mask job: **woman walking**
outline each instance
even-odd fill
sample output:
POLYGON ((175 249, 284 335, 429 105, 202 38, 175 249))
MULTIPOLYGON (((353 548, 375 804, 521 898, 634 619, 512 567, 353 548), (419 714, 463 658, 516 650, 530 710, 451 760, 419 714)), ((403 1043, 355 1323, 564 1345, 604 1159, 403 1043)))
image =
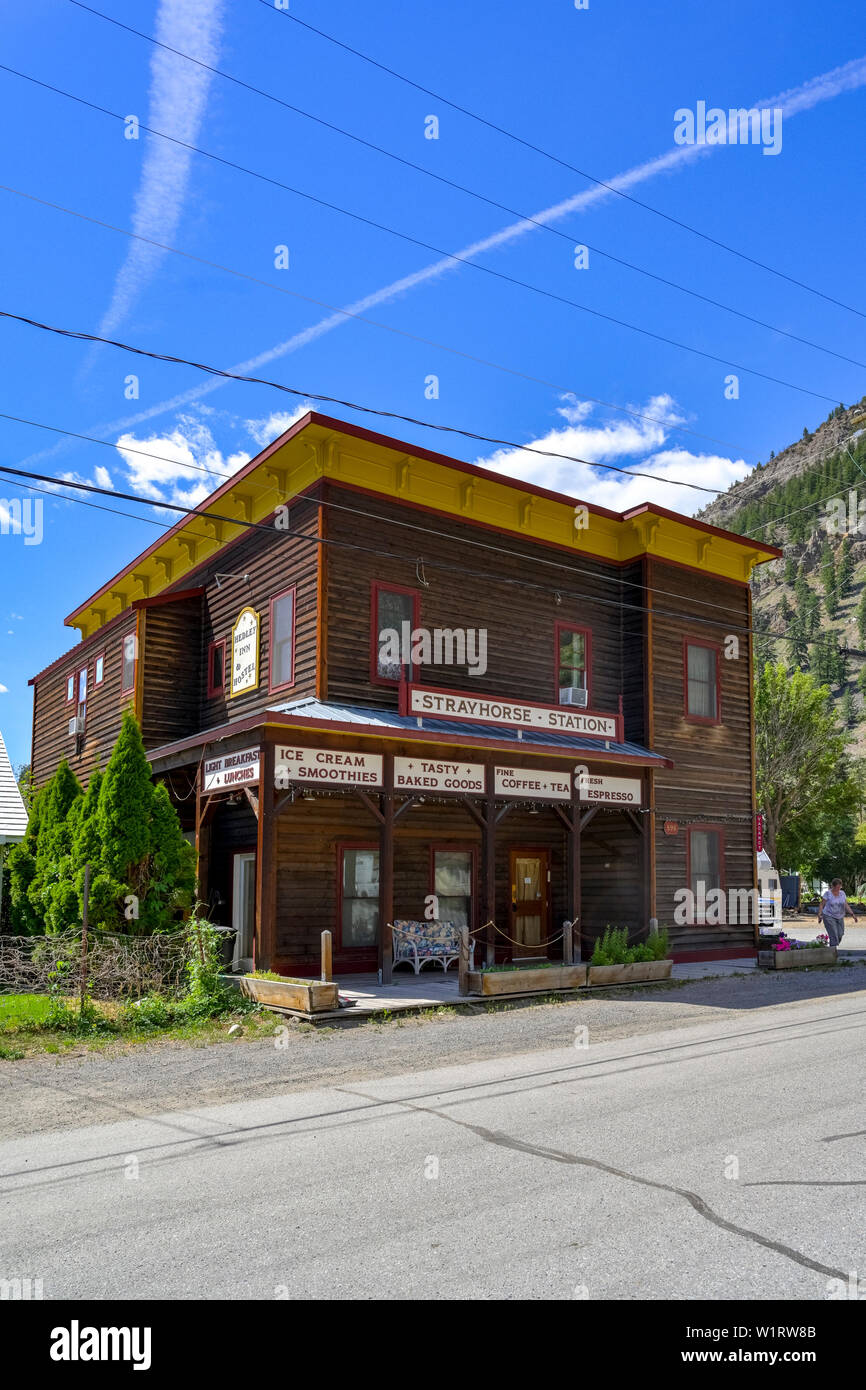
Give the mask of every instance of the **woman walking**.
POLYGON ((837 878, 831 881, 830 888, 823 893, 821 906, 818 916, 819 923, 823 922, 832 947, 839 948, 844 932, 844 919, 847 914, 856 920, 856 916, 848 904, 846 895, 843 890, 841 879, 837 878))

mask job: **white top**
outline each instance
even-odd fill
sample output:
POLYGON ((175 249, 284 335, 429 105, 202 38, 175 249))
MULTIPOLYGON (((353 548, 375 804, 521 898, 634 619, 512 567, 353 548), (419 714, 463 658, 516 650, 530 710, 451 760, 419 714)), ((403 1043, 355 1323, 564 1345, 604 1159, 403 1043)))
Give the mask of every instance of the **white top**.
POLYGON ((824 914, 833 917, 844 917, 845 909, 847 898, 843 890, 839 889, 837 894, 828 888, 822 895, 824 906, 824 914))

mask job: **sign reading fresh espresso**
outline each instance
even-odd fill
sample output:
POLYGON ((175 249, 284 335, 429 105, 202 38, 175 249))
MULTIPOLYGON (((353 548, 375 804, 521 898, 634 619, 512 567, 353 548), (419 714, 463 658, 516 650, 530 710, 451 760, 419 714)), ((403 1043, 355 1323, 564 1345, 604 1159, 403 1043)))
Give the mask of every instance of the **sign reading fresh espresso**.
POLYGON ((275 752, 275 786, 282 788, 293 782, 307 782, 337 785, 357 785, 375 788, 383 787, 383 755, 305 747, 277 746, 275 752))
POLYGON ((450 692, 410 684, 406 687, 405 706, 401 713, 443 719, 460 720, 504 726, 571 734, 585 737, 620 741, 620 717, 562 706, 546 706, 529 702, 497 699, 459 692, 450 692))
POLYGON ((577 783, 580 802, 617 804, 628 806, 640 806, 641 798, 641 779, 620 778, 586 773, 578 775, 577 783))
POLYGON ((570 774, 566 773, 553 773, 549 771, 524 768, 508 768, 496 766, 495 770, 495 795, 503 797, 518 797, 533 800, 570 800, 572 794, 570 774))
POLYGON ((485 793, 485 765, 477 764, 429 760, 421 758, 394 757, 394 790, 427 790, 466 793, 485 793))
POLYGON ((231 677, 230 696, 234 697, 258 687, 259 676, 260 616, 252 607, 246 607, 241 612, 232 630, 231 641, 231 677))
POLYGON ((260 775, 259 769, 260 747, 251 747, 204 761, 203 771, 203 792, 209 792, 221 789, 257 783, 260 775))

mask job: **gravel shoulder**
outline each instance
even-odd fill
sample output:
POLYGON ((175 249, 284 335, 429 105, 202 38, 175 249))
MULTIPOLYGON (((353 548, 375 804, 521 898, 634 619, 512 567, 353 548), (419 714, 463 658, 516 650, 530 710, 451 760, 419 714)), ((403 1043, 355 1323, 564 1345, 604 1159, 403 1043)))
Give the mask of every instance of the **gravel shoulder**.
POLYGON ((855 1007, 866 1002, 866 962, 835 969, 718 977, 675 986, 656 986, 548 1004, 474 1005, 464 1010, 395 1018, 329 1030, 287 1027, 275 1016, 273 1039, 239 1037, 198 1045, 162 1042, 0 1062, 0 1139, 118 1121, 125 1118, 201 1108, 205 1106, 399 1074, 403 1072, 571 1046, 577 1027, 587 1027, 590 1044, 743 1016, 828 997, 850 996, 855 1007))

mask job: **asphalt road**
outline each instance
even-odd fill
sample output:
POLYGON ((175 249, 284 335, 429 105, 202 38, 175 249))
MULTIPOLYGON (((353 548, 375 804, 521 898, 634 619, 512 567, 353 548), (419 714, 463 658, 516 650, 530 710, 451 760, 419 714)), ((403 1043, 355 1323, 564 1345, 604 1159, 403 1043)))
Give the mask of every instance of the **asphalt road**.
POLYGON ((0 1144, 0 1277, 42 1277, 45 1297, 541 1299, 826 1299, 833 1280, 866 1275, 866 1177, 862 1072, 866 1027, 866 993, 849 991, 818 999, 719 1015, 695 1025, 580 1046, 580 1034, 567 1046, 425 1071, 416 1070, 203 1108, 182 1109, 8 1140, 0 1144))

